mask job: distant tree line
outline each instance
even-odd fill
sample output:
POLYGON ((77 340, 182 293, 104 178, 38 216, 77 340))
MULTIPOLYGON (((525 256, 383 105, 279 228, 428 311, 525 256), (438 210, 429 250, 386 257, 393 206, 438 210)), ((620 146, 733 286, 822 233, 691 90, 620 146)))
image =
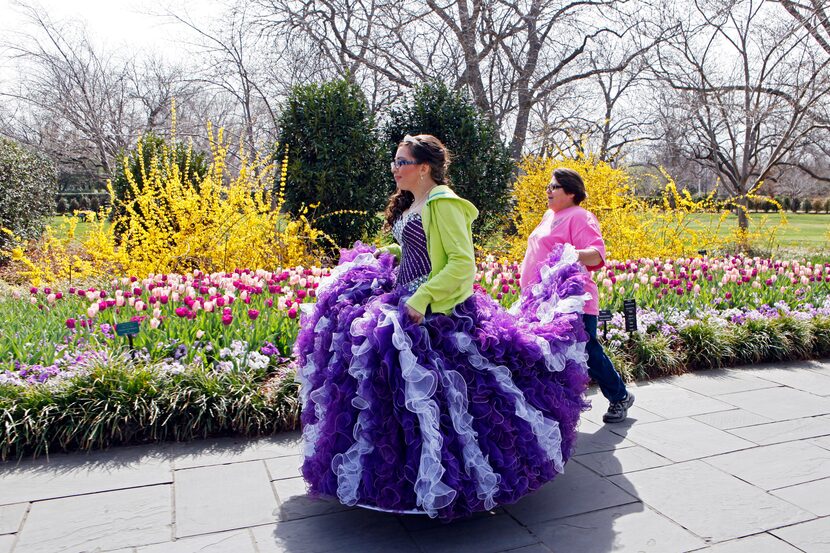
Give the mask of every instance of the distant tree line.
MULTIPOLYGON (((60 172, 82 168, 99 184, 117 174, 125 152, 133 150, 139 137, 150 132, 163 133, 173 125, 171 105, 176 102, 176 136, 194 140, 195 148, 208 151, 204 122, 210 120, 236 138, 236 154, 271 151, 283 138, 285 113, 296 88, 344 80, 360 90, 369 116, 383 129, 394 108, 423 85, 438 82, 463 95, 492 126, 514 163, 527 154, 585 154, 613 164, 664 167, 679 184, 708 191, 714 186, 747 207, 746 194, 763 183, 758 192, 779 197, 822 199, 830 194, 830 35, 825 3, 782 0, 732 0, 687 3, 668 0, 599 0, 588 2, 447 0, 406 3, 390 0, 229 0, 207 20, 196 20, 174 9, 159 16, 190 51, 184 61, 170 62, 151 52, 128 52, 100 47, 76 21, 56 21, 35 5, 20 5, 30 24, 21 33, 0 38, 0 50, 18 69, 19 80, 0 84, 0 133, 47 154, 60 172)), ((81 203, 88 194, 81 191, 64 199, 81 203)))

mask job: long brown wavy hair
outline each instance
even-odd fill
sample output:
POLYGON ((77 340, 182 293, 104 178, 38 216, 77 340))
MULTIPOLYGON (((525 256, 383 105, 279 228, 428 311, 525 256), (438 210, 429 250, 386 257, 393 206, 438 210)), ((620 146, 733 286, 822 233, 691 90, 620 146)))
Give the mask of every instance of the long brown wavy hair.
MULTIPOLYGON (((426 134, 412 136, 406 135, 398 145, 398 147, 407 147, 415 161, 428 164, 430 168, 430 176, 437 185, 449 185, 448 169, 451 161, 450 153, 444 144, 434 136, 426 134)), ((388 230, 404 211, 410 207, 414 201, 414 196, 410 191, 398 190, 390 198, 385 213, 385 228, 388 230)))

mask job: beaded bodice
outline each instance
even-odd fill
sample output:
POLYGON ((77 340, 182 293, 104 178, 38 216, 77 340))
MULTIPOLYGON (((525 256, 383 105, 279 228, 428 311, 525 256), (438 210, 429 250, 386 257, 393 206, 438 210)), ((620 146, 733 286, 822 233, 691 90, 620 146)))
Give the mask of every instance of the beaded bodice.
POLYGON ((426 282, 431 271, 431 264, 429 259, 426 238, 420 213, 408 213, 398 218, 392 226, 392 233, 401 247, 401 259, 397 277, 397 286, 402 286, 413 293, 422 284, 426 282))

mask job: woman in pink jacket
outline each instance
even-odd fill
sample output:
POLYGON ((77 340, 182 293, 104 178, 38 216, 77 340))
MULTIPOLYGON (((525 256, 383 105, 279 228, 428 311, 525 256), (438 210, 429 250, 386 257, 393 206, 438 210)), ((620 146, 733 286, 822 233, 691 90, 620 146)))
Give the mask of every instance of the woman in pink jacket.
MULTIPOLYGON (((577 250, 579 260, 590 271, 595 271, 605 264, 605 246, 596 216, 578 205, 587 197, 583 180, 577 172, 566 168, 556 168, 546 189, 549 210, 545 212, 542 220, 529 237, 527 251, 521 267, 521 288, 525 290, 540 281, 540 267, 557 244, 572 244, 577 250)), ((611 404, 602 419, 607 423, 617 423, 625 420, 628 408, 634 403, 634 396, 627 391, 623 381, 597 339, 598 291, 593 279, 588 276, 585 280, 585 292, 590 294, 591 298, 585 305, 583 318, 586 330, 590 337, 586 347, 588 358, 588 374, 599 386, 603 394, 611 404)))

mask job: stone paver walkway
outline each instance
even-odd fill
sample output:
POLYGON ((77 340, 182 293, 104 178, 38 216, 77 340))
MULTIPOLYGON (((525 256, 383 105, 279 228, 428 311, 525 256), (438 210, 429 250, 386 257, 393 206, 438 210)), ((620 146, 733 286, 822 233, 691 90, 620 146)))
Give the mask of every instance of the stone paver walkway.
POLYGON ((55 455, 49 459, 0 464, 0 553, 116 552, 129 553, 424 552, 604 553, 614 551, 745 553, 770 552, 830 552, 830 363, 806 362, 691 374, 638 385, 629 421, 620 425, 601 425, 606 402, 594 392, 595 407, 583 416, 577 454, 553 482, 514 505, 446 525, 421 516, 396 516, 307 498, 298 470, 300 462, 298 433, 250 441, 230 439, 124 448, 89 454, 55 455))

